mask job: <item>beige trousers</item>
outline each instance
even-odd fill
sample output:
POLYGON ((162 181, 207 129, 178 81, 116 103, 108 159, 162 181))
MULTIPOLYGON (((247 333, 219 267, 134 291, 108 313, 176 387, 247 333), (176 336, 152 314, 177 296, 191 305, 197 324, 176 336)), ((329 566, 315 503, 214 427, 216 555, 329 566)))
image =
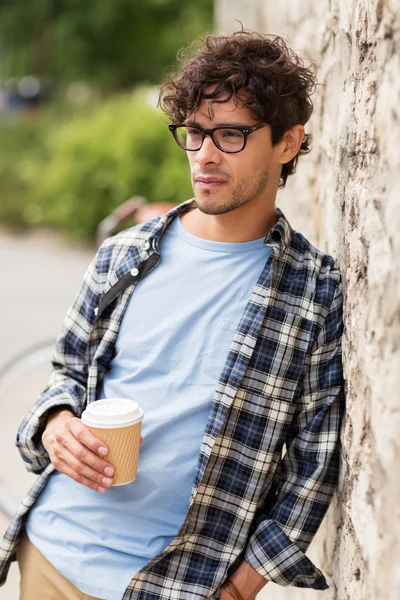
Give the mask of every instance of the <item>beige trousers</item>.
POLYGON ((101 600, 85 594, 80 591, 67 579, 57 571, 37 549, 30 541, 24 531, 17 549, 17 559, 21 576, 20 587, 20 600, 101 600))

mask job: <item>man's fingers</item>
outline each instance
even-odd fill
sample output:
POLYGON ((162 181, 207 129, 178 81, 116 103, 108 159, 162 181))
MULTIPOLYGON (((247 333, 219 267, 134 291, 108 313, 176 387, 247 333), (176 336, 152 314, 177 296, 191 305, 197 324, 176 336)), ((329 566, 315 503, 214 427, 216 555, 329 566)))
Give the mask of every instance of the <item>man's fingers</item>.
POLYGON ((52 457, 52 462, 56 469, 75 480, 76 482, 86 486, 96 491, 105 492, 113 483, 113 479, 93 469, 87 465, 81 462, 67 449, 63 449, 52 457))
POLYGON ((106 456, 108 453, 108 449, 106 445, 98 438, 83 424, 81 420, 77 419, 73 419, 69 421, 68 420, 67 425, 73 436, 82 444, 100 456, 106 456))
POLYGON ((64 446, 73 456, 75 461, 92 468, 92 470, 103 476, 113 477, 115 469, 111 463, 102 458, 97 454, 93 452, 81 443, 71 434, 68 438, 64 438, 65 443, 64 446))
POLYGON ((114 483, 112 479, 115 472, 113 465, 97 453, 102 446, 108 451, 103 442, 93 435, 79 419, 71 418, 49 432, 46 438, 46 446, 52 462, 56 468, 86 486, 91 481, 90 487, 97 490, 98 485, 105 489, 114 483), (65 471, 65 465, 68 465, 68 472, 65 471))

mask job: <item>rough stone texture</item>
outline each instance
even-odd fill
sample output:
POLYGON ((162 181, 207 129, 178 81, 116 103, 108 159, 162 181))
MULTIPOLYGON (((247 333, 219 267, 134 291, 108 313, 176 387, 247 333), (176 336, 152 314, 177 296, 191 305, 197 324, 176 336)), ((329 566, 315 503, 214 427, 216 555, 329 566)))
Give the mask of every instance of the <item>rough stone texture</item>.
POLYGON ((283 36, 290 46, 305 57, 307 51, 319 64, 319 86, 314 97, 315 110, 308 128, 314 135, 314 149, 299 165, 297 174, 290 179, 286 190, 278 195, 278 202, 294 226, 320 248, 336 257, 342 270, 345 301, 344 363, 347 394, 347 412, 342 434, 343 449, 341 475, 338 493, 309 551, 309 555, 328 577, 330 589, 325 592, 284 588, 269 584, 259 598, 301 600, 310 598, 329 600, 398 600, 400 596, 400 420, 400 142, 400 2, 392 0, 282 0, 278 3, 258 0, 216 0, 217 28, 222 32, 234 31, 238 19, 247 27, 283 36))

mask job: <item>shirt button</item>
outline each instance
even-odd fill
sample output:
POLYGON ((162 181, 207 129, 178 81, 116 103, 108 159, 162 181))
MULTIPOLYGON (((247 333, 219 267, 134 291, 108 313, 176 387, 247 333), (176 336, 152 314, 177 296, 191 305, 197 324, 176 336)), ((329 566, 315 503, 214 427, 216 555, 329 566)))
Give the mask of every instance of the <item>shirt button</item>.
POLYGON ((131 275, 134 277, 138 275, 139 273, 138 269, 137 268, 133 268, 131 271, 131 275))
POLYGON ((144 247, 147 251, 150 247, 150 244, 151 243, 147 242, 144 244, 144 247))

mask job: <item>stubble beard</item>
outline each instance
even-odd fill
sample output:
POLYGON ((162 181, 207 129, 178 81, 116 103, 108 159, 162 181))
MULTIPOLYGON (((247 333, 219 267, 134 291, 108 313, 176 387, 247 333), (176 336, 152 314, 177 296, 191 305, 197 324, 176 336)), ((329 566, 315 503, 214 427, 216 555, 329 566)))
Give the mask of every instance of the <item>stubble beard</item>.
POLYGON ((209 215, 221 215, 232 211, 249 202, 261 194, 266 188, 268 181, 268 172, 266 168, 256 181, 250 177, 240 182, 237 186, 233 188, 228 197, 219 200, 212 191, 204 190, 200 198, 195 195, 195 202, 198 209, 203 213, 209 215))

